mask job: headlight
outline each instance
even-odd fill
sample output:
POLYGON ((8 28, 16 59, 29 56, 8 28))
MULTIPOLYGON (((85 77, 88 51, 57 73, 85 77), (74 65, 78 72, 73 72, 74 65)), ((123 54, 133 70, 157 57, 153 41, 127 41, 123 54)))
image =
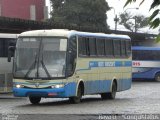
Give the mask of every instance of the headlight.
POLYGON ((23 88, 25 86, 18 84, 17 83, 16 88, 23 88))
POLYGON ((59 84, 51 86, 53 88, 61 88, 65 86, 62 84, 59 84))

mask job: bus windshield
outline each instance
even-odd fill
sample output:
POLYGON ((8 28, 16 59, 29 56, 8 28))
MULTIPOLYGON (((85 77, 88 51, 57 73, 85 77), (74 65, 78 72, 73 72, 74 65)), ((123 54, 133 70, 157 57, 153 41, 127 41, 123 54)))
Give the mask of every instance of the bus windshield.
POLYGON ((36 37, 34 38, 20 38, 17 40, 17 44, 15 53, 14 66, 14 77, 26 78, 41 79, 46 78, 50 79, 56 77, 65 77, 66 56, 67 40, 66 38, 53 38, 49 37, 44 38, 36 37))

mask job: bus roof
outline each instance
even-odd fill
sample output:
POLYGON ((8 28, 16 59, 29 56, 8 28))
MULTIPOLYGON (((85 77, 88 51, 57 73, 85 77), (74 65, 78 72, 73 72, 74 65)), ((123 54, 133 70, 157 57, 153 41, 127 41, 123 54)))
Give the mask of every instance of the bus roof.
POLYGON ((0 33, 0 38, 17 38, 19 34, 15 34, 5 33, 0 33))
POLYGON ((96 33, 82 32, 73 30, 59 29, 53 29, 49 30, 37 30, 24 32, 19 35, 20 37, 23 36, 27 37, 28 35, 28 37, 31 36, 35 37, 40 36, 47 36, 45 37, 50 36, 55 36, 59 37, 57 36, 70 37, 72 35, 86 36, 89 37, 89 36, 96 37, 103 37, 114 38, 129 39, 130 39, 130 37, 126 35, 120 35, 112 34, 96 33))
POLYGON ((139 46, 132 46, 132 50, 160 50, 160 47, 151 47, 139 46))

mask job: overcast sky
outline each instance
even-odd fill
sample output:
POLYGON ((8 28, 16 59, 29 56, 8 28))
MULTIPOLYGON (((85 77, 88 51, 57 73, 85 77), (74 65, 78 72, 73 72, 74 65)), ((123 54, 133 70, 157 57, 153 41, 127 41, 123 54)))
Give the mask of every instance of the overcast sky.
MULTIPOLYGON (((153 0, 145 0, 145 2, 139 7, 139 3, 141 2, 141 0, 137 0, 138 2, 137 2, 133 4, 133 3, 128 5, 127 7, 123 8, 124 4, 125 4, 126 0, 105 0, 108 2, 109 6, 115 8, 111 10, 108 12, 107 13, 108 18, 107 21, 108 25, 109 23, 110 29, 114 29, 115 28, 114 25, 115 27, 114 18, 116 13, 119 17, 119 14, 124 12, 125 11, 130 12, 134 15, 139 15, 137 14, 143 15, 148 17, 149 16, 150 16, 153 11, 150 11, 149 13, 150 6, 153 0), (131 8, 135 8, 137 7, 139 8, 138 10, 134 9, 128 9, 131 8), (115 13, 114 15, 114 10, 115 9, 115 13)), ((158 28, 154 30, 149 30, 149 27, 148 29, 146 28, 142 30, 145 32, 158 33, 158 28)), ((127 30, 121 25, 119 25, 116 27, 120 30, 127 30)), ((49 1, 51 0, 46 0, 46 5, 49 6, 49 1)))

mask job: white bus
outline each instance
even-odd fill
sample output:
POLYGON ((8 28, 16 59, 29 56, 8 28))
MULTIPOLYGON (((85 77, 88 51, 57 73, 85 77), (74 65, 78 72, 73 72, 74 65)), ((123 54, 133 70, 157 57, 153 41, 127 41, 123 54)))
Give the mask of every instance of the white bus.
POLYGON ((38 104, 42 98, 68 98, 74 103, 79 103, 83 95, 94 94, 100 94, 103 99, 114 99, 117 92, 129 89, 131 86, 131 70, 132 64, 131 45, 131 41, 129 37, 124 35, 111 35, 100 33, 94 33, 82 32, 70 30, 41 30, 31 31, 25 32, 19 35, 16 46, 15 50, 13 75, 14 79, 14 86, 13 90, 14 96, 23 97, 29 97, 31 104, 38 104))
POLYGON ((8 63, 7 61, 8 55, 8 49, 9 43, 13 43, 16 42, 17 34, 16 34, 0 33, 0 93, 8 92, 12 92, 12 63, 8 63))

